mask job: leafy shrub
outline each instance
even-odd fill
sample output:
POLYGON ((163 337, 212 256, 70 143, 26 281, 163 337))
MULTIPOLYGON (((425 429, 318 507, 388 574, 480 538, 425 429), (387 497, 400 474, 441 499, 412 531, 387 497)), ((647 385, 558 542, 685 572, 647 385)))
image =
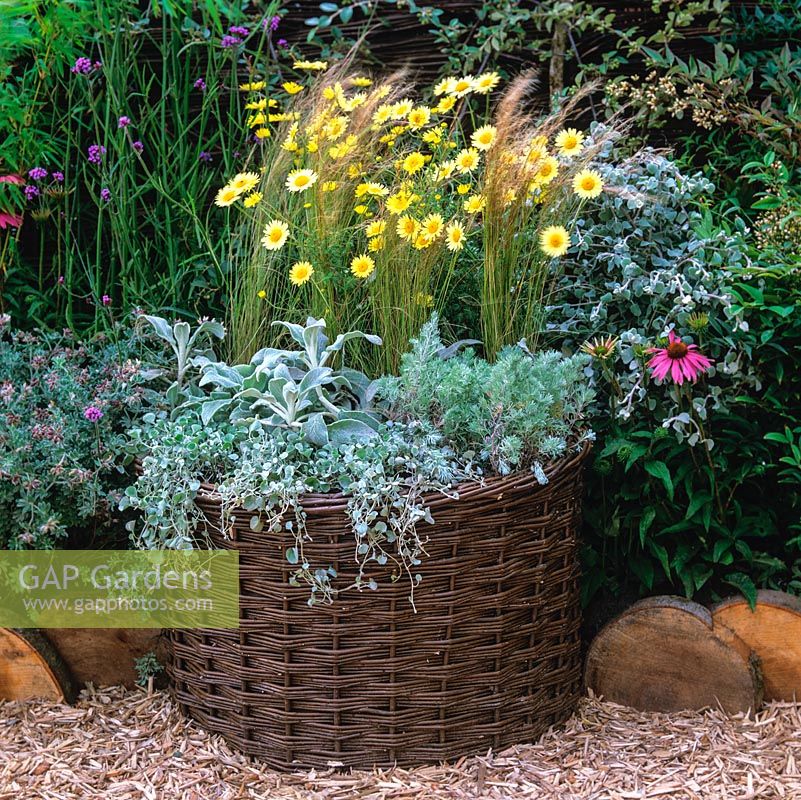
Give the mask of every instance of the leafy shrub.
POLYGON ((69 334, 38 334, 10 331, 8 317, 3 317, 0 344, 0 402, 3 407, 0 432, 0 547, 13 549, 50 548, 67 541, 69 535, 85 531, 81 539, 96 544, 118 535, 116 512, 123 480, 124 431, 129 419, 142 404, 145 390, 138 365, 126 340, 112 341, 103 337, 82 344, 69 334))
POLYGON ((589 373, 600 394, 592 420, 600 436, 588 496, 585 600, 603 585, 615 591, 632 588, 639 593, 678 589, 689 595, 722 590, 724 584, 735 585, 753 598, 756 584, 787 580, 788 568, 775 509, 762 501, 771 449, 753 432, 753 404, 761 392, 771 391, 756 364, 762 343, 754 340, 745 312, 733 289, 735 282, 754 286, 742 221, 732 231, 720 228, 696 205, 714 189, 701 175, 687 176, 665 157, 647 152, 620 167, 606 166, 602 172, 611 192, 583 218, 576 257, 568 261, 551 314, 551 327, 573 349, 592 336, 614 337, 602 349, 588 345, 597 356, 589 373), (709 374, 694 384, 655 383, 647 366, 649 346, 659 343, 670 328, 694 340, 715 363, 709 374))

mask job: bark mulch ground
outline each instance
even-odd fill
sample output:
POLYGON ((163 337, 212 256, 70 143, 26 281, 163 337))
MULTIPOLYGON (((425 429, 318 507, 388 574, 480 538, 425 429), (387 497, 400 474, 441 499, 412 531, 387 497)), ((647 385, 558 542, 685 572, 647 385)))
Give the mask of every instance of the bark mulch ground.
POLYGON ((229 750, 219 738, 208 735, 180 716, 167 694, 111 689, 85 692, 75 707, 41 702, 0 704, 0 800, 127 798, 154 800, 316 799, 399 798, 406 800, 455 800, 459 798, 636 800, 650 798, 665 800, 737 800, 748 798, 801 798, 801 705, 773 703, 753 718, 727 715, 718 709, 669 715, 646 713, 589 698, 565 727, 548 732, 539 742, 462 760, 454 764, 409 770, 341 773, 330 770, 278 775, 229 750))

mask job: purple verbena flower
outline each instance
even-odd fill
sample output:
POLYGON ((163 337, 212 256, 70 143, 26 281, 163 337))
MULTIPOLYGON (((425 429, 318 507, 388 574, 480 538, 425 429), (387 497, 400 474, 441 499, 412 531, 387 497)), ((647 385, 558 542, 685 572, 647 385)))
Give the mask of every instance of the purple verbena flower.
POLYGON ((203 77, 198 77, 193 84, 194 88, 204 93, 207 87, 205 81, 203 77))
POLYGON ((249 35, 249 31, 247 27, 241 26, 229 26, 228 33, 235 36, 247 37, 249 35))
POLYGON ((24 191, 26 199, 31 200, 38 196, 39 196, 40 192, 37 186, 31 185, 26 185, 24 191))
POLYGON ((77 59, 70 71, 74 74, 89 74, 92 69, 92 63, 90 59, 82 56, 77 59))
POLYGON ((36 180, 41 180, 47 177, 48 173, 47 170, 41 167, 34 167, 28 171, 28 175, 31 179, 36 180))
POLYGON ((91 405, 84 409, 83 414, 84 418, 89 421, 96 423, 100 421, 104 415, 102 411, 95 406, 91 405))
POLYGON ((57 280, 58 285, 64 285, 65 281, 65 277, 64 275, 60 275, 57 280))
POLYGON ((100 193, 100 199, 107 203, 111 201, 112 195, 110 191, 107 187, 102 187, 100 193))
POLYGON ((237 46, 237 45, 241 44, 241 40, 237 36, 233 36, 229 34, 225 34, 227 35, 223 36, 220 43, 222 48, 232 48, 237 46))
POLYGON ((102 63, 99 61, 95 61, 93 65, 93 69, 96 70, 100 70, 102 67, 102 63))
POLYGON ((106 149, 103 145, 93 144, 88 147, 88 159, 90 163, 100 164, 104 155, 106 154, 106 149))
POLYGON ((121 115, 118 120, 118 128, 124 128, 129 125, 131 121, 129 117, 125 115, 121 115))
POLYGON ((132 143, 133 148, 136 152, 140 153, 142 152, 144 148, 143 143, 139 140, 137 140, 132 143))
POLYGON ((275 14, 269 21, 269 26, 271 31, 275 32, 278 28, 281 21, 281 17, 275 14))
POLYGON ((52 177, 55 182, 59 183, 63 183, 64 179, 64 175, 63 172, 57 171, 56 171, 52 173, 52 177))
POLYGON ((206 151, 200 151, 198 158, 199 160, 205 163, 211 163, 213 159, 212 155, 206 151))
POLYGON ((104 306, 110 306, 112 301, 109 295, 105 294, 104 294, 101 299, 102 305, 104 306))
POLYGON ((288 47, 288 42, 286 39, 280 38, 282 39, 278 39, 276 45, 280 48, 284 49, 288 47))

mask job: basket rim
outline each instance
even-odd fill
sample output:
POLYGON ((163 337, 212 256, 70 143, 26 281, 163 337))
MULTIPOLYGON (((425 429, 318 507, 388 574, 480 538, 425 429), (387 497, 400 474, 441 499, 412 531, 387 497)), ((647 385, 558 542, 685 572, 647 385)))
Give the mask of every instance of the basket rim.
MULTIPOLYGON (((463 500, 476 500, 486 497, 496 501, 505 496, 527 493, 534 489, 545 490, 555 478, 576 468, 588 455, 592 446, 591 440, 585 440, 579 450, 574 449, 561 457, 550 461, 542 466, 548 481, 542 485, 530 469, 519 470, 504 476, 496 475, 476 481, 464 481, 454 486, 453 490, 459 498, 437 492, 426 495, 426 504, 433 510, 440 506, 463 500)), ((312 493, 301 496, 304 512, 343 510, 347 507, 350 496, 340 492, 312 493)), ((202 482, 194 500, 199 503, 219 504, 221 497, 213 484, 202 482)))

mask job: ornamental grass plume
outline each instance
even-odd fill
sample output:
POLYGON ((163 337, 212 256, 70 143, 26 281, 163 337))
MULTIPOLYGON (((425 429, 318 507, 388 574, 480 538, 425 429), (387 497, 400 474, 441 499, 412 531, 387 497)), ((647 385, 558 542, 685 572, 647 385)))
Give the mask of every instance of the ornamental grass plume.
POLYGON ((657 380, 662 381, 669 377, 674 383, 681 385, 686 380, 694 383, 700 376, 709 370, 713 362, 699 351, 696 344, 686 344, 675 334, 674 330, 669 330, 667 347, 660 348, 656 347, 649 348, 646 352, 654 354, 648 363, 653 375, 657 380))

